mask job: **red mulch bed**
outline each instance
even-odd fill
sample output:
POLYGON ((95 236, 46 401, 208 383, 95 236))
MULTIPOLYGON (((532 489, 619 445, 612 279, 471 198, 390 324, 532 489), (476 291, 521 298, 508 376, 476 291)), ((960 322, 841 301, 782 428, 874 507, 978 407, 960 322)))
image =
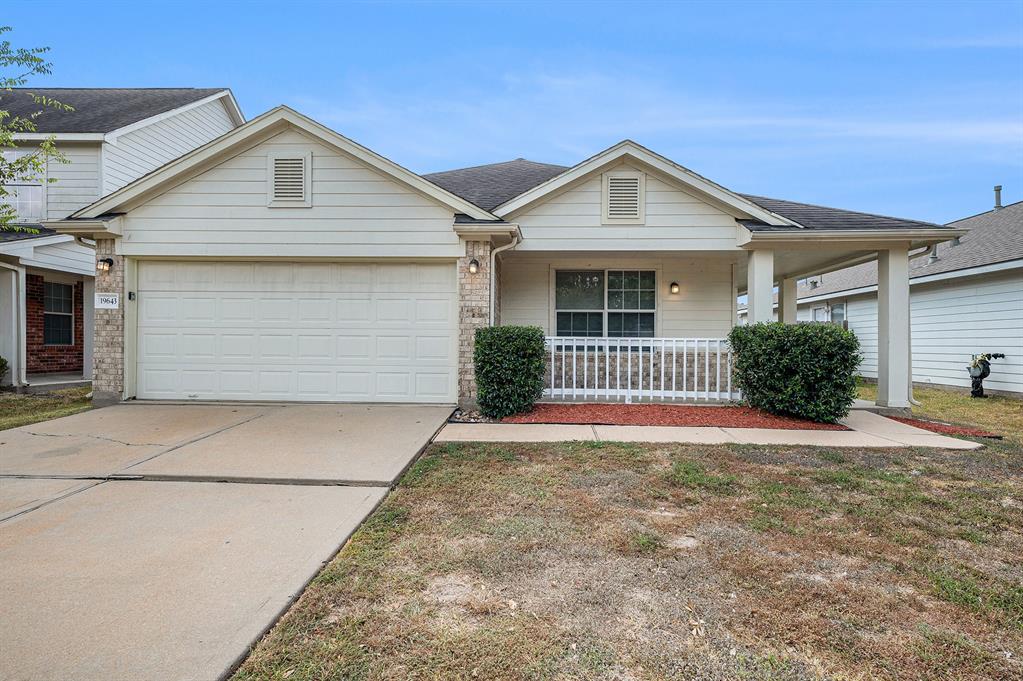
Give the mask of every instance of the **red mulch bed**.
POLYGON ((919 428, 942 434, 1001 439, 1003 437, 992 432, 974 428, 960 426, 939 422, 922 420, 902 417, 890 416, 891 419, 919 428))
POLYGON ((845 431, 850 429, 840 424, 824 424, 790 417, 776 416, 749 407, 731 406, 712 407, 679 405, 598 403, 590 404, 563 404, 539 403, 531 412, 515 415, 502 419, 503 423, 623 425, 752 428, 792 430, 818 430, 845 431))

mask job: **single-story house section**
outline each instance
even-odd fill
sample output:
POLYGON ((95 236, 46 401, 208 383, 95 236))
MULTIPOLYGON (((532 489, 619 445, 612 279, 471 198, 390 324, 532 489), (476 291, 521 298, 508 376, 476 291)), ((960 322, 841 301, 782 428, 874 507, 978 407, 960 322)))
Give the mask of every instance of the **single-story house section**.
POLYGON ((475 329, 492 324, 536 324, 549 335, 548 395, 565 399, 718 400, 734 397, 726 335, 737 320, 736 293, 748 289, 754 319, 770 319, 774 281, 881 259, 879 338, 880 405, 908 406, 908 252, 965 234, 956 228, 737 194, 631 141, 624 141, 570 168, 520 161, 419 176, 286 107, 278 107, 47 227, 97 240, 97 257, 113 264, 97 276, 96 292, 116 294, 120 304, 96 311, 96 396, 100 399, 283 400, 472 403, 477 397, 472 358, 475 329))
POLYGON ((16 225, 0 230, 0 356, 9 362, 9 370, 0 381, 18 388, 86 383, 92 378, 94 279, 97 263, 93 244, 40 226, 42 222, 63 218, 145 174, 235 128, 245 121, 229 89, 219 88, 60 88, 26 89, 0 90, 0 108, 13 116, 30 117, 41 109, 30 95, 43 96, 73 107, 72 111, 48 109, 34 118, 36 132, 14 134, 16 147, 3 152, 7 158, 32 153, 43 139, 52 137, 64 161, 50 159, 43 177, 4 186, 3 202, 16 208, 16 225))
MULTIPOLYGON (((950 223, 951 227, 970 230, 964 237, 910 255, 912 376, 915 383, 968 388, 971 384, 966 368, 975 353, 1002 353, 1006 358, 992 362, 992 374, 985 382, 985 389, 1016 395, 1023 395, 1023 201, 1002 207, 997 187, 994 209, 950 223)), ((795 312, 797 320, 842 323, 859 337, 864 358, 860 371, 864 377, 878 377, 877 316, 877 266, 871 262, 799 281, 797 287, 798 308, 795 312)), ((746 310, 740 310, 741 322, 746 310)))

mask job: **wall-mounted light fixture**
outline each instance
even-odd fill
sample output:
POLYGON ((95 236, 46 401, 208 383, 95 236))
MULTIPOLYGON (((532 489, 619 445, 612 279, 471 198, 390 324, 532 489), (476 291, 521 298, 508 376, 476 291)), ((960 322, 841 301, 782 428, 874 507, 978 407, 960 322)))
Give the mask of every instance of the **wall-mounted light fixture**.
POLYGON ((109 272, 112 268, 114 262, 112 258, 104 258, 97 261, 96 270, 101 273, 109 272))
POLYGON ((669 289, 671 294, 678 294, 680 290, 680 285, 676 282, 671 282, 669 289))
POLYGON ((470 260, 468 268, 471 274, 475 274, 478 272, 480 264, 478 260, 474 258, 474 259, 470 260))

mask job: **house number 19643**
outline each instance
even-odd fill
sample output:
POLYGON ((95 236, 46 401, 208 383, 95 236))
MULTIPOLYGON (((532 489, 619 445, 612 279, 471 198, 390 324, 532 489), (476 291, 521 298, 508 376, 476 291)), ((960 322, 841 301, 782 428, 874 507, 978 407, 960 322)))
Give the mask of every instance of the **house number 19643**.
POLYGON ((120 297, 118 293, 101 293, 97 292, 95 295, 95 309, 119 309, 120 297))

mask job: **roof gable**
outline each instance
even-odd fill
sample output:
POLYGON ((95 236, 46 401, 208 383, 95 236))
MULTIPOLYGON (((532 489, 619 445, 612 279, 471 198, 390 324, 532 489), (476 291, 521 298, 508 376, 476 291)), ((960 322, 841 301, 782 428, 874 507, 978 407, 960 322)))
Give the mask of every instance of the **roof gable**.
POLYGON ((740 218, 753 219, 769 224, 794 228, 800 227, 799 223, 772 212, 733 192, 629 140, 625 140, 610 148, 562 172, 498 206, 493 209, 495 215, 506 218, 588 176, 620 162, 634 161, 651 168, 678 182, 689 191, 712 203, 719 205, 740 218))
POLYGON ((203 146, 169 163, 74 213, 71 217, 77 219, 96 218, 104 214, 120 212, 146 198, 160 193, 198 172, 203 172, 221 160, 261 142, 291 126, 321 142, 353 157, 415 191, 432 199, 456 212, 483 220, 497 220, 495 216, 470 202, 447 191, 368 149, 285 106, 279 106, 203 146))

